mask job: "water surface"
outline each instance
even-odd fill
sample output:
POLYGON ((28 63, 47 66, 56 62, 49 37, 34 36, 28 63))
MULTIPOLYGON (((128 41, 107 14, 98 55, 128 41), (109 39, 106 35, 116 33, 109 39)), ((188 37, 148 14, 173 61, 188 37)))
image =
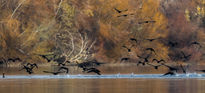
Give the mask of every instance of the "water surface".
POLYGON ((205 91, 205 80, 203 79, 24 79, 1 79, 0 82, 0 93, 204 93, 205 91))
MULTIPOLYGON (((102 78, 77 78, 79 79, 71 78, 20 78, 22 79, 16 78, 10 78, 0 79, 0 93, 205 93, 205 78, 189 78, 186 77, 182 78, 106 78, 108 79, 102 78)), ((109 75, 113 76, 118 75, 127 75, 131 77, 134 75, 145 74, 149 75, 151 74, 160 75, 165 72, 166 72, 166 68, 160 68, 160 70, 156 70, 152 68, 147 67, 125 66, 103 66, 97 68, 101 70, 101 71, 103 75, 109 75)), ((53 71, 58 68, 54 67, 40 67, 39 69, 33 70, 36 72, 32 75, 29 75, 23 71, 17 71, 21 68, 4 68, 0 69, 0 73, 5 72, 6 72, 6 77, 13 76, 23 76, 27 77, 40 76, 47 76, 55 77, 52 75, 43 73, 42 70, 46 70, 53 71)), ((77 68, 73 67, 75 68, 70 67, 70 70, 69 75, 74 75, 78 76, 78 74, 79 74, 83 76, 89 75, 87 76, 97 76, 93 73, 87 74, 88 73, 83 73, 82 74, 81 69, 77 68)), ((67 76, 63 74, 61 75, 58 76, 67 76)), ((196 75, 198 74, 194 74, 192 75, 196 75)))

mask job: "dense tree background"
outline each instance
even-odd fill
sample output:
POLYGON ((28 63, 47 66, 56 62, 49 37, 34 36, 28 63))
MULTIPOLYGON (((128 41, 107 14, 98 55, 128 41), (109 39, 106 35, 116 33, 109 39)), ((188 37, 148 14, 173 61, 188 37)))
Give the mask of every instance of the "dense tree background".
POLYGON ((96 59, 105 62, 120 62, 121 57, 128 57, 132 59, 128 62, 135 62, 140 59, 136 55, 144 55, 150 51, 145 51, 146 48, 154 48, 157 55, 153 55, 152 57, 165 60, 171 62, 180 61, 186 62, 181 59, 182 55, 181 51, 187 54, 192 54, 191 58, 185 61, 187 62, 194 63, 202 63, 205 58, 205 50, 204 46, 205 42, 205 0, 179 0, 175 1, 171 0, 0 0, 0 58, 5 58, 20 57, 23 61, 42 62, 47 62, 37 55, 42 54, 51 54, 66 55, 67 59, 72 62, 83 62, 87 60, 96 59), (121 46, 126 46, 131 48, 131 52, 129 52, 121 46), (200 46, 190 44, 196 41, 202 45, 200 46), (173 47, 169 42, 175 42, 178 44, 173 47), (138 42, 131 41, 130 38, 135 38, 138 42), (151 42, 146 39, 156 39, 155 41, 151 42), (146 21, 153 21, 155 22, 142 23, 146 21), (122 11, 120 14, 115 9, 122 11))

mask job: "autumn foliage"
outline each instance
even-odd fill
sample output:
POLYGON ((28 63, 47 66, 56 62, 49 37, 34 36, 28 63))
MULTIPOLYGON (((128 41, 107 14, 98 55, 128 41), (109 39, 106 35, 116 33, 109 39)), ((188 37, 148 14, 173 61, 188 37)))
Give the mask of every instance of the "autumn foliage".
POLYGON ((24 62, 28 61, 37 62, 47 62, 37 55, 42 54, 49 54, 66 55, 67 59, 72 62, 82 62, 86 60, 96 59, 105 62, 120 62, 120 58, 127 57, 131 58, 130 62, 135 62, 139 60, 138 55, 145 55, 149 53, 145 48, 151 48, 155 49, 156 55, 151 56, 154 58, 163 59, 170 62, 182 61, 182 51, 187 54, 192 54, 192 57, 185 62, 192 62, 194 63, 201 62, 205 59, 204 55, 205 27, 205 4, 204 0, 186 0, 187 2, 163 0, 0 0, 0 58, 5 58, 20 57, 24 62), (189 45, 193 42, 199 42, 201 46, 193 45, 189 45), (177 45, 173 47, 169 42, 176 42, 177 45), (132 51, 129 51, 121 46, 129 47, 132 51), (134 38, 138 42, 131 41, 130 38, 134 38), (150 42, 148 39, 157 39, 150 42))

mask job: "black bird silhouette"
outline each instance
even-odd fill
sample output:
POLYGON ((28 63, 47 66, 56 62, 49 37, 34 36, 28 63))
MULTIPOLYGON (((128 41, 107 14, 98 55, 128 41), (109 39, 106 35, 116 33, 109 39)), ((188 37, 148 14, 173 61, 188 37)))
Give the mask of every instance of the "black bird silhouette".
POLYGON ((9 59, 6 61, 10 61, 14 62, 19 61, 23 61, 19 58, 8 58, 9 59))
POLYGON ((128 15, 129 14, 125 14, 117 16, 118 17, 127 17, 128 15))
POLYGON ((50 58, 46 57, 50 55, 38 55, 47 60, 47 62, 49 62, 53 59, 48 59, 50 58))
POLYGON ((136 42, 137 43, 138 42, 137 39, 134 38, 130 38, 130 40, 136 42))
POLYGON ((157 21, 141 21, 143 22, 138 22, 138 24, 151 23, 155 23, 157 21))
POLYGON ((33 73, 33 69, 28 66, 23 65, 23 68, 18 71, 20 71, 24 69, 25 69, 28 74, 32 74, 33 73))
POLYGON ((137 56, 142 59, 144 59, 144 62, 149 62, 149 60, 148 60, 150 56, 150 54, 145 57, 142 57, 138 55, 137 56))
POLYGON ((197 71, 204 72, 205 74, 205 70, 195 70, 197 71))
MULTIPOLYGON (((131 52, 131 49, 127 47, 125 45, 121 47, 128 49, 126 50, 129 52, 131 52)), ((132 47, 131 46, 131 48, 132 48, 132 47)))
POLYGON ((172 47, 175 47, 179 44, 176 42, 170 41, 169 40, 168 45, 172 47))
POLYGON ((89 73, 93 72, 99 75, 101 75, 100 72, 101 71, 95 68, 89 68, 85 71, 87 71, 87 73, 89 73))
POLYGON ((145 64, 145 62, 139 61, 138 60, 137 66, 141 64, 144 66, 145 64))
POLYGON ((152 62, 156 61, 157 63, 166 62, 162 59, 160 60, 154 59, 153 58, 152 62))
POLYGON ((163 75, 163 76, 172 75, 177 75, 173 72, 172 71, 168 72, 164 74, 163 75))
POLYGON ((148 65, 152 66, 156 69, 159 69, 157 68, 161 66, 161 64, 159 65, 155 65, 147 63, 148 65))
POLYGON ((30 64, 32 63, 27 63, 27 65, 25 66, 27 66, 31 69, 35 68, 34 67, 38 68, 38 65, 36 63, 30 64))
POLYGON ((3 58, 1 58, 0 63, 1 64, 8 62, 3 58))
POLYGON ((163 63, 160 64, 163 65, 167 67, 167 69, 168 67, 170 71, 176 71, 177 73, 178 69, 177 68, 169 66, 163 63))
POLYGON ((192 43, 191 41, 190 46, 193 45, 197 45, 201 48, 202 47, 200 43, 195 41, 193 42, 192 43))
POLYGON ((61 71, 54 72, 48 71, 42 71, 45 73, 50 73, 54 75, 57 75, 61 73, 65 73, 61 71))
POLYGON ((57 70, 60 71, 65 70, 67 74, 69 71, 70 70, 66 67, 61 67, 57 70))
POLYGON ((186 75, 186 71, 182 65, 181 63, 180 66, 184 74, 185 73, 186 75))
POLYGON ((88 68, 84 67, 82 67, 83 71, 81 72, 84 72, 88 70, 88 68))
POLYGON ((192 55, 191 54, 187 55, 185 55, 185 54, 182 50, 181 52, 183 56, 182 59, 184 59, 184 61, 188 61, 192 55))
POLYGON ((144 50, 149 51, 151 51, 151 53, 154 52, 156 56, 156 53, 154 49, 152 48, 147 48, 144 50))
POLYGON ((122 13, 124 11, 128 11, 128 9, 121 11, 123 10, 119 10, 116 8, 114 8, 115 11, 119 13, 122 13))
POLYGON ((157 39, 145 39, 151 42, 157 39))
POLYGON ((27 73, 32 74, 33 73, 33 69, 34 67, 38 68, 37 64, 36 63, 30 64, 32 63, 27 63, 27 65, 23 65, 23 68, 18 71, 20 71, 24 69, 25 69, 27 73))
POLYGON ((127 61, 131 58, 121 58, 121 61, 127 61))

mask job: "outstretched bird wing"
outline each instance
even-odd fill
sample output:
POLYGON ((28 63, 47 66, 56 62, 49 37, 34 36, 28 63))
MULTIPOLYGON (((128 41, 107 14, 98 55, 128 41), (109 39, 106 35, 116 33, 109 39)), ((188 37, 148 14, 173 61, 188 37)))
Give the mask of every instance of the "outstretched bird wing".
POLYGON ((57 70, 59 71, 64 70, 66 70, 66 73, 70 72, 68 71, 70 70, 66 67, 61 67, 57 70))
POLYGON ((121 58, 121 61, 128 60, 130 59, 128 58, 121 58))
POLYGON ((157 59, 153 59, 152 62, 154 61, 158 62, 158 60, 157 59))
POLYGON ((121 11, 116 8, 114 8, 115 11, 119 13, 123 12, 121 11))
POLYGON ((42 71, 45 73, 53 73, 55 72, 47 71, 42 71))
POLYGON ((195 41, 191 43, 190 46, 196 44, 194 45, 199 45, 200 49, 202 47, 201 44, 195 41))
POLYGON ((38 68, 38 66, 35 62, 33 65, 37 68, 38 68))
POLYGON ((88 69, 87 73, 93 72, 99 74, 97 75, 101 75, 100 72, 101 71, 95 68, 91 68, 89 69, 88 69))

